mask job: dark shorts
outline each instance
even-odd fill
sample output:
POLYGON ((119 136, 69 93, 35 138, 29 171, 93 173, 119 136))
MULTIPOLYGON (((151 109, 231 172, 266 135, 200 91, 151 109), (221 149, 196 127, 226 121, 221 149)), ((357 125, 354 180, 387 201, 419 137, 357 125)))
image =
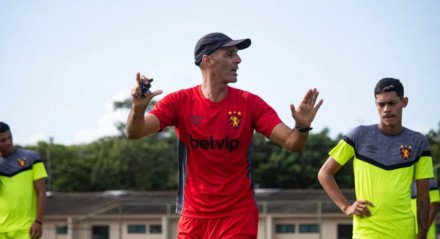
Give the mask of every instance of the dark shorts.
POLYGON ((225 217, 217 218, 204 219, 181 216, 178 225, 178 239, 256 239, 258 230, 258 217, 259 219, 258 208, 225 217))

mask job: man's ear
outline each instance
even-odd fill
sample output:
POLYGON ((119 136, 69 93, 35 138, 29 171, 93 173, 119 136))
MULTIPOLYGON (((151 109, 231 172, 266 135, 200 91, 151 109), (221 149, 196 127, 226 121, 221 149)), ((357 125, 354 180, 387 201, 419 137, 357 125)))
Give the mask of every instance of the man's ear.
POLYGON ((202 58, 201 63, 209 64, 211 59, 208 55, 203 55, 202 58))
POLYGON ((403 108, 404 108, 408 105, 408 101, 409 101, 408 97, 404 97, 402 100, 403 104, 403 108))

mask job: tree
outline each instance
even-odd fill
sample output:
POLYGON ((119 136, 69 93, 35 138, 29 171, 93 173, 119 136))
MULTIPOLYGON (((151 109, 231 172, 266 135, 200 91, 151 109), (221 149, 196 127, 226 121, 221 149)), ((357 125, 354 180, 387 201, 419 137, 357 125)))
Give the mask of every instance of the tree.
POLYGON ((437 131, 433 130, 430 130, 426 137, 427 137, 431 148, 431 154, 433 161, 434 168, 436 175, 437 176, 439 172, 440 164, 440 124, 439 122, 437 131))
MULTIPOLYGON (((130 98, 128 98, 121 101, 114 101, 113 103, 113 107, 114 111, 119 110, 123 110, 130 109, 132 104, 132 102, 130 98)), ((120 137, 125 137, 125 133, 126 123, 124 122, 119 121, 115 123, 115 127, 117 128, 120 137)), ((151 111, 154 106, 157 102, 158 101, 152 100, 148 106, 146 110, 147 111, 151 111)))
POLYGON ((88 152, 84 150, 87 145, 79 145, 67 146, 56 144, 52 144, 42 141, 37 143, 37 146, 28 148, 39 153, 45 163, 46 168, 51 177, 48 181, 48 189, 56 191, 83 191, 90 190, 90 177, 94 161, 87 160, 89 156, 87 154, 93 154, 93 152, 88 152), (48 152, 50 152, 50 165, 48 161, 48 152))
POLYGON ((131 190, 168 190, 177 188, 177 162, 175 158, 176 147, 175 144, 176 139, 172 136, 165 137, 161 134, 152 135, 140 140, 130 141, 126 139, 118 137, 105 137, 89 144, 67 146, 52 144, 45 142, 39 142, 36 146, 27 148, 37 151, 42 157, 45 163, 47 169, 51 174, 49 189, 55 191, 94 191, 124 189, 131 190), (49 149, 51 153, 51 159, 50 168, 48 168, 48 160, 46 156, 49 149), (161 140, 157 137, 163 137, 161 140))
MULTIPOLYGON (((329 150, 336 145, 337 141, 331 139, 328 135, 328 129, 324 129, 320 133, 314 134, 310 134, 308 142, 303 152, 299 153, 292 153, 268 141, 256 140, 255 151, 259 153, 254 156, 255 164, 255 180, 260 187, 289 189, 300 188, 322 188, 317 180, 317 173, 324 162, 328 157, 329 150)), ((344 167, 341 173, 335 176, 337 181, 342 181, 344 186, 354 186, 352 166, 344 167)))
MULTIPOLYGON (((162 132, 137 140, 127 140, 124 133, 125 129, 125 122, 118 122, 117 126, 120 132, 119 136, 104 137, 88 144, 66 146, 42 141, 33 146, 29 146, 26 148, 37 151, 43 159, 51 175, 49 189, 57 191, 87 191, 124 189, 129 190, 173 190, 177 189, 178 163, 176 159, 177 147, 177 139, 173 128, 167 128, 162 132), (50 166, 48 160, 48 155, 50 155, 50 166)), ((321 188, 317 179, 317 172, 328 157, 328 153, 341 139, 342 135, 337 136, 333 141, 328 135, 328 128, 315 134, 310 133, 308 142, 303 152, 293 153, 287 151, 258 133, 254 133, 253 162, 252 166, 255 182, 258 187, 292 189, 321 188)), ((431 130, 427 136, 431 149, 434 164, 437 173, 440 165, 440 122, 439 129, 431 130)), ((336 181, 345 188, 354 188, 354 182, 352 162, 346 164, 335 176, 336 181)), ((131 100, 126 100, 114 103, 115 110, 131 108, 131 100)), ((150 111, 155 102, 147 109, 150 111)))

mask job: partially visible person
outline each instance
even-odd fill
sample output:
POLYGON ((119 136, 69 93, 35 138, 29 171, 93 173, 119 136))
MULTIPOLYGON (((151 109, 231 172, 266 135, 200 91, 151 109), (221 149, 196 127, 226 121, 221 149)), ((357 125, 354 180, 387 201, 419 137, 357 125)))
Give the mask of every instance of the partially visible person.
POLYGON ((403 109, 408 105, 408 98, 404 96, 404 87, 398 79, 390 78, 384 78, 377 83, 374 90, 375 102, 380 119, 379 124, 359 126, 350 131, 329 153, 329 157, 320 169, 318 176, 319 181, 329 196, 345 215, 353 216, 353 238, 362 239, 425 239, 428 228, 429 200, 428 186, 429 178, 433 178, 433 168, 429 145, 425 137, 420 133, 410 130, 402 125, 403 109), (351 159, 353 159, 356 201, 352 203, 344 196, 335 180, 334 175, 351 159), (415 220, 411 208, 411 183, 415 179, 417 190, 417 202, 418 232, 416 236, 415 220))
POLYGON ((47 174, 44 165, 39 156, 36 152, 13 146, 13 140, 11 131, 8 125, 4 122, 0 122, 0 239, 36 239, 42 237, 43 229, 42 230, 43 219, 46 202, 46 196, 45 181, 47 174))
MULTIPOLYGON (((436 239, 436 229, 435 220, 436 218, 438 205, 440 201, 440 195, 438 185, 435 179, 430 179, 429 182, 429 191, 430 203, 429 218, 428 222, 429 228, 427 236, 427 239, 436 239)), ((416 216, 417 214, 417 189, 416 184, 414 181, 411 188, 412 191, 411 194, 412 201, 411 199, 411 207, 414 214, 414 216, 415 214, 416 226, 418 221, 416 216)), ((416 229, 417 231, 417 226, 416 229)))
POLYGON ((177 213, 181 214, 178 225, 178 239, 184 239, 228 239, 253 239, 257 238, 259 216, 254 193, 254 183, 252 175, 252 140, 254 133, 258 132, 289 151, 302 151, 306 144, 313 119, 324 100, 316 101, 319 93, 316 89, 309 89, 303 99, 296 107, 291 104, 290 111, 295 127, 290 127, 283 123, 274 109, 258 96, 252 93, 228 85, 237 82, 239 65, 242 61, 237 51, 247 48, 252 44, 250 39, 233 40, 223 33, 210 33, 201 38, 196 45, 194 53, 195 64, 201 69, 201 83, 193 87, 168 94, 155 105, 152 111, 145 113, 146 109, 152 98, 162 93, 161 90, 143 93, 138 85, 144 83, 150 82, 148 78, 138 73, 136 77, 136 86, 132 91, 132 107, 127 120, 126 134, 129 139, 138 139, 160 131, 168 127, 175 127, 178 140, 179 178, 178 195, 176 209, 177 213))

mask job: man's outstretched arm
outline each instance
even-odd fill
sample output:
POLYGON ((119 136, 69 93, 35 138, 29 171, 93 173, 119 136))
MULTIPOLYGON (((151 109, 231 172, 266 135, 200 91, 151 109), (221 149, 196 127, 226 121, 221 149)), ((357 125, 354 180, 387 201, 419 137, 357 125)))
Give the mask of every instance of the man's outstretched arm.
POLYGON ((132 104, 131 109, 128 116, 126 126, 126 134, 127 138, 132 139, 138 139, 143 137, 152 133, 158 132, 160 129, 160 124, 159 120, 155 115, 149 114, 145 114, 146 109, 152 98, 162 93, 163 91, 159 90, 151 92, 142 93, 139 86, 142 81, 148 80, 145 76, 141 76, 141 74, 137 72, 136 79, 136 85, 131 91, 132 100, 132 104))
POLYGON ((284 148, 292 152, 298 152, 303 150, 306 144, 308 137, 308 133, 311 128, 311 125, 317 113, 323 102, 322 99, 317 102, 317 100, 319 93, 316 89, 310 89, 305 95, 303 99, 296 108, 293 104, 290 106, 291 110, 291 115, 295 122, 295 125, 293 129, 289 127, 283 123, 281 123, 274 127, 270 136, 270 139, 284 148))

